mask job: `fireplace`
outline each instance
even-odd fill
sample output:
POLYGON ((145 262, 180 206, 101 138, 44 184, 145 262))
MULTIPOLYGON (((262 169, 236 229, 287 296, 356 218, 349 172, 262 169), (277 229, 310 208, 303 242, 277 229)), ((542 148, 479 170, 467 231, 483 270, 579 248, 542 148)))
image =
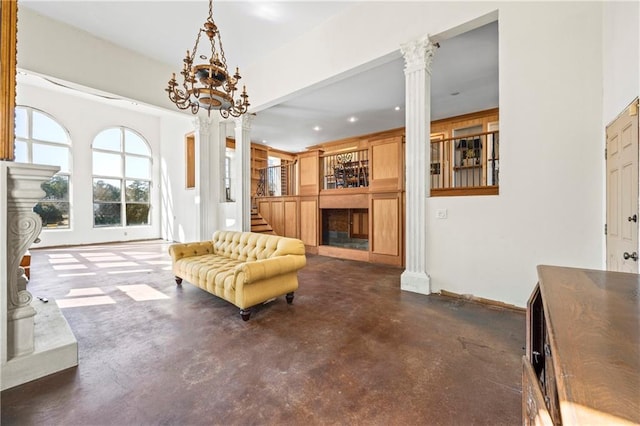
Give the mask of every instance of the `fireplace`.
POLYGON ((368 234, 369 221, 368 218, 368 209, 322 209, 322 244, 330 246, 368 251, 369 247, 368 234))

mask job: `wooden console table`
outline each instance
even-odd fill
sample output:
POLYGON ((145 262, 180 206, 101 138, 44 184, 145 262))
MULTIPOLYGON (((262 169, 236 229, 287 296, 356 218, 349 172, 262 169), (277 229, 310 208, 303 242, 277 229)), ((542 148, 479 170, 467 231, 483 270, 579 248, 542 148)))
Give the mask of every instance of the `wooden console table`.
POLYGON ((526 354, 523 358, 523 389, 522 398, 523 424, 568 424, 585 425, 640 424, 640 275, 550 266, 538 266, 539 281, 528 303, 526 354))

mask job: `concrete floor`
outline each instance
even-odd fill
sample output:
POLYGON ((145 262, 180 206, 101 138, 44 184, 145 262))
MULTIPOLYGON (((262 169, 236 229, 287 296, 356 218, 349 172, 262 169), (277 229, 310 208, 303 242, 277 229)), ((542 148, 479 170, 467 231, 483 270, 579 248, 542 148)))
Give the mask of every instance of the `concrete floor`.
POLYGON ((59 303, 79 343, 79 367, 1 392, 1 420, 3 425, 146 425, 361 424, 366 425, 521 424, 521 362, 525 337, 525 315, 435 295, 427 296, 399 291, 401 269, 317 256, 308 256, 308 264, 299 274, 300 287, 290 307, 282 297, 255 310, 249 322, 243 322, 234 306, 187 283, 176 287, 169 269, 168 243, 154 242, 33 250, 31 291, 36 296, 44 296, 59 303))

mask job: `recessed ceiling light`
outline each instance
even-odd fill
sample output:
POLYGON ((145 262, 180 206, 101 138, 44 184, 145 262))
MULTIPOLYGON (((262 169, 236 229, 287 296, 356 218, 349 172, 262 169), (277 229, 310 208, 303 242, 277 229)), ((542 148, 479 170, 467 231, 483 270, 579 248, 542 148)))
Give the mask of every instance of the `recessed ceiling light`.
POLYGON ((351 116, 353 117, 351 117, 347 120, 352 123, 356 122, 358 120, 357 117, 351 116))
POLYGON ((394 111, 399 111, 400 110, 400 106, 396 106, 394 109, 396 110, 394 111))
POLYGON ((266 140, 262 140, 262 143, 265 144, 268 142, 266 140))
POLYGON ((317 126, 313 127, 313 130, 316 131, 320 131, 321 129, 321 127, 316 125, 317 126))

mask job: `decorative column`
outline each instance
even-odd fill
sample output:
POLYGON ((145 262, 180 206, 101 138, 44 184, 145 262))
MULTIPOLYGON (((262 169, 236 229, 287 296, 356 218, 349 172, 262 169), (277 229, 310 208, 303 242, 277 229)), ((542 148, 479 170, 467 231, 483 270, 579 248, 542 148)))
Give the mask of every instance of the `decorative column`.
POLYGON ((45 192, 41 189, 41 184, 45 182, 60 169, 56 166, 45 166, 14 163, 5 169, 7 173, 6 179, 7 191, 7 287, 6 291, 7 309, 7 360, 32 353, 35 345, 34 323, 35 309, 31 306, 32 296, 26 289, 27 279, 20 264, 22 257, 41 232, 42 226, 41 218, 33 210, 34 205, 45 196, 45 192))
POLYGON ((235 119, 235 151, 236 171, 235 182, 237 182, 236 202, 238 207, 239 221, 242 231, 251 231, 251 170, 250 165, 251 147, 250 134, 251 122, 253 117, 248 114, 244 114, 240 117, 235 119))
POLYGON ((195 137, 198 156, 196 176, 198 180, 197 189, 197 197, 196 202, 198 205, 197 213, 198 233, 200 240, 210 240, 215 230, 213 225, 217 223, 217 210, 215 207, 216 198, 214 198, 212 193, 215 186, 215 178, 216 170, 215 163, 210 159, 215 150, 211 146, 211 137, 217 133, 211 129, 215 122, 211 117, 201 116, 195 117, 195 137))
POLYGON ((405 60, 406 119, 406 136, 405 159, 406 174, 405 239, 405 270, 401 276, 401 289, 424 294, 430 294, 430 278, 427 272, 427 227, 426 201, 430 194, 429 175, 430 153, 430 86, 431 70, 434 48, 427 35, 400 46, 405 60))

